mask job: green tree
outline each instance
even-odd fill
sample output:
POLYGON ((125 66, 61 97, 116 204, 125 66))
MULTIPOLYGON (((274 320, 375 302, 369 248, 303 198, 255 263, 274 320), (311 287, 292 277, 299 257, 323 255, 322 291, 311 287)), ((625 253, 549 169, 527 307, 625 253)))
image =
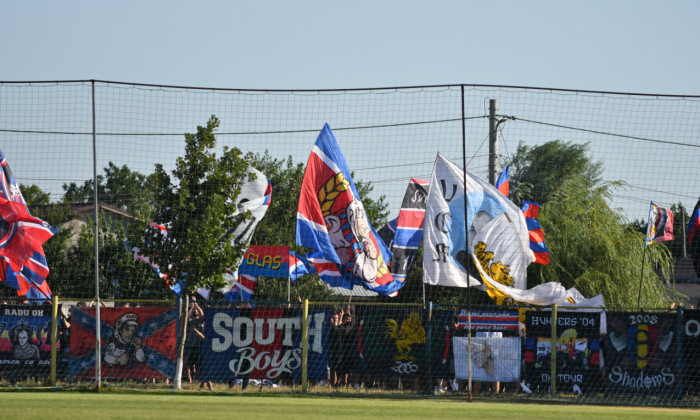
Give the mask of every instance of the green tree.
MULTIPOLYGON (((149 265, 134 260, 133 254, 126 244, 124 227, 121 223, 112 221, 101 212, 98 216, 98 259, 100 295, 102 299, 172 299, 173 295, 165 283, 149 265)), ((47 280, 54 293, 63 297, 86 300, 93 299, 95 295, 95 254, 94 250, 95 226, 92 217, 88 217, 87 221, 83 224, 75 242, 69 242, 73 232, 69 228, 59 231, 59 235, 68 235, 56 243, 52 243, 56 237, 49 240, 44 248, 51 272, 47 280)))
POLYGON ((519 144, 516 153, 508 163, 511 168, 510 175, 511 197, 518 201, 529 200, 543 205, 552 193, 567 179, 575 177, 582 179, 586 189, 592 188, 601 181, 598 174, 602 173, 602 163, 592 161, 588 154, 588 143, 581 145, 559 140, 555 140, 536 146, 528 146, 522 143, 519 144))
MULTIPOLYGON (((103 168, 104 175, 97 175, 98 189, 98 200, 126 211, 135 216, 147 219, 152 215, 154 182, 154 174, 147 176, 132 170, 125 165, 120 167, 109 161, 108 167, 103 168)), ((94 180, 85 180, 81 186, 73 182, 63 185, 64 194, 63 201, 67 203, 85 203, 94 201, 94 180)))
POLYGON ((35 206, 39 205, 44 206, 49 205, 50 201, 50 194, 45 192, 38 186, 34 184, 28 186, 23 184, 19 184, 19 186, 25 201, 28 206, 35 206))
POLYGON ((242 156, 239 149, 224 147, 220 158, 213 151, 216 145, 215 130, 219 125, 219 120, 213 115, 205 127, 197 126, 197 134, 185 134, 185 156, 177 159, 171 178, 159 163, 154 171, 156 188, 154 197, 156 221, 169 227, 166 236, 157 229, 150 229, 146 236, 147 246, 142 247, 142 253, 161 268, 162 272, 172 279, 186 280, 186 286, 190 293, 201 287, 219 288, 224 286, 222 275, 227 269, 238 264, 244 253, 246 244, 232 243, 230 238, 237 227, 250 218, 250 212, 238 212, 235 202, 245 179, 248 160, 242 156))
POLYGON ((643 307, 663 307, 671 300, 654 268, 658 269, 663 279, 668 279, 672 259, 667 247, 662 244, 653 244, 647 248, 643 273, 642 268, 644 235, 630 228, 624 218, 609 206, 612 190, 626 187, 623 182, 602 182, 598 175, 602 169, 602 163, 592 161, 588 154, 588 145, 576 145, 557 140, 535 147, 519 146, 511 164, 511 182, 515 185, 517 205, 528 199, 543 205, 539 215, 550 256, 550 265, 531 264, 528 269, 528 288, 549 281, 558 282, 567 288, 575 287, 588 298, 601 293, 607 306, 631 309, 636 308, 641 279, 643 307))

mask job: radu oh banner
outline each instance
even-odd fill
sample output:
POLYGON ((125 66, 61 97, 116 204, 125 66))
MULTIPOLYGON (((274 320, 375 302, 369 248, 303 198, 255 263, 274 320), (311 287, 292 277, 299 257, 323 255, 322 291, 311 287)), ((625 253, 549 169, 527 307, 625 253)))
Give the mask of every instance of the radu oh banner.
POLYGON ((676 333, 677 315, 673 313, 620 312, 607 314, 608 342, 605 355, 608 389, 609 393, 649 395, 669 394, 676 390, 678 375, 676 368, 678 353, 677 343, 679 338, 676 333))
MULTIPOLYGON (((295 309, 269 308, 205 308, 205 334, 202 375, 204 381, 227 382, 237 379, 267 379, 273 381, 288 379, 299 381, 301 377, 302 355, 302 324, 301 311, 295 309)), ((308 320, 308 380, 325 380, 326 376, 330 311, 309 311, 308 320)))
POLYGON ((0 372, 13 372, 19 374, 29 374, 47 371, 50 365, 51 338, 50 334, 52 315, 50 306, 22 305, 3 305, 0 310, 0 372))

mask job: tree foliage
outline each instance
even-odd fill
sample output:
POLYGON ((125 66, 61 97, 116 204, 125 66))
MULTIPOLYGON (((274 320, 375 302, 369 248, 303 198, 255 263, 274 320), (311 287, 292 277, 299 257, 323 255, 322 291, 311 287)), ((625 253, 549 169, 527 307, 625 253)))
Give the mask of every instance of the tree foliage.
POLYGON ((559 140, 555 140, 538 146, 528 146, 522 143, 518 145, 517 151, 509 163, 511 168, 510 179, 511 197, 515 197, 516 201, 529 200, 541 204, 545 203, 553 192, 567 179, 576 177, 585 183, 583 187, 587 189, 593 188, 600 180, 600 173, 602 173, 602 163, 592 161, 588 154, 588 144, 575 144, 559 140))
MULTIPOLYGON (((122 209, 133 215, 147 219, 152 215, 154 183, 154 174, 147 176, 132 170, 125 165, 117 166, 113 162, 109 162, 108 166, 104 168, 104 175, 97 175, 98 189, 98 200, 122 209)), ((81 186, 73 182, 63 185, 64 194, 63 201, 67 203, 85 203, 94 201, 94 180, 85 180, 81 186)))
POLYGON ((672 257, 665 245, 658 243, 649 246, 644 257, 644 235, 630 228, 623 217, 609 206, 612 190, 626 187, 622 182, 602 182, 599 177, 603 165, 592 161, 588 154, 588 145, 576 145, 558 140, 534 147, 520 145, 511 163, 511 188, 515 187, 517 204, 521 205, 524 199, 542 204, 539 216, 550 255, 550 265, 531 264, 528 269, 528 288, 549 281, 558 282, 567 288, 575 287, 586 297, 602 294, 607 307, 636 309, 641 280, 641 306, 646 307, 664 307, 670 298, 654 268, 658 270, 663 279, 668 279, 672 257))
POLYGON ((19 184, 20 189, 22 193, 23 198, 28 206, 38 206, 36 205, 44 206, 49 205, 50 201, 50 194, 45 192, 38 186, 34 184, 28 186, 23 184, 19 184))
POLYGON ((157 164, 154 173, 155 190, 154 205, 156 221, 168 227, 167 235, 163 235, 159 229, 149 229, 142 252, 171 279, 184 280, 190 292, 200 287, 210 287, 214 289, 225 286, 221 275, 229 268, 239 264, 245 250, 245 244, 233 243, 230 238, 237 227, 250 218, 250 212, 239 212, 235 203, 245 179, 248 162, 239 149, 224 147, 221 156, 217 157, 213 150, 216 145, 215 130, 219 125, 219 120, 213 115, 205 126, 197 126, 197 134, 185 134, 185 155, 177 159, 171 178, 161 164, 157 164))

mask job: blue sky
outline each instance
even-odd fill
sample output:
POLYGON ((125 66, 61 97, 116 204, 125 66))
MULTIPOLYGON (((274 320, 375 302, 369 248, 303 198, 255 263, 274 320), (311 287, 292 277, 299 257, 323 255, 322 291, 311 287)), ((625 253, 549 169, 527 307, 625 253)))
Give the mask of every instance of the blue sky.
POLYGON ((91 79, 160 84, 230 88, 301 89, 345 88, 447 84, 490 84, 669 94, 700 95, 699 61, 700 57, 700 1, 593 1, 579 2, 553 1, 355 1, 351 2, 215 1, 144 0, 132 1, 38 1, 4 1, 0 15, 0 81, 91 79))

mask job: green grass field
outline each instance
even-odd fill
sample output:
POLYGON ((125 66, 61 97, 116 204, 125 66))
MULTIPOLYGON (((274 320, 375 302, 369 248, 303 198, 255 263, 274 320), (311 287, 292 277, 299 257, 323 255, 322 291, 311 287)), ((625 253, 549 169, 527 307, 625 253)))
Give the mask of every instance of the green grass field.
POLYGON ((279 395, 237 395, 187 394, 92 392, 33 392, 0 392, 0 416, 7 419, 37 416, 61 419, 95 418, 100 419, 212 419, 221 416, 245 419, 254 418, 283 419, 287 420, 331 417, 335 420, 349 418, 384 419, 448 419, 452 418, 523 419, 584 419, 588 420, 600 418, 631 419, 669 419, 700 418, 700 410, 566 405, 521 404, 508 402, 469 402, 456 400, 364 398, 279 395))

